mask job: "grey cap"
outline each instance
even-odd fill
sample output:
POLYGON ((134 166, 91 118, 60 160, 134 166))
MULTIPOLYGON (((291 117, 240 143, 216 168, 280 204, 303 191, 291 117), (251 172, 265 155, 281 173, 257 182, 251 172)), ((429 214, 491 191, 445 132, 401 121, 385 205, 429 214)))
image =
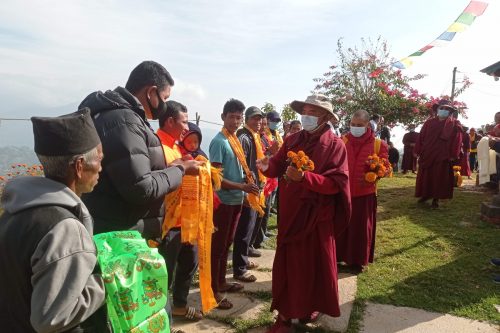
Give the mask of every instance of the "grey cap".
POLYGON ((254 116, 258 115, 262 117, 264 116, 263 112, 257 107, 255 106, 251 106, 247 108, 245 112, 245 119, 248 119, 254 116))
POLYGON ((279 113, 275 111, 271 111, 266 114, 267 119, 272 122, 281 122, 281 119, 279 113))

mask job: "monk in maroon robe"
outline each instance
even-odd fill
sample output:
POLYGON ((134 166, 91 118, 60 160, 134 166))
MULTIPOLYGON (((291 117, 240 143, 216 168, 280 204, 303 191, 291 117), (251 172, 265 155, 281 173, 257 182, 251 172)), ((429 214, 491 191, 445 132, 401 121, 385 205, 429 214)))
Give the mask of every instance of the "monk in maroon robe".
POLYGON ((348 159, 350 191, 352 200, 352 214, 347 230, 336 239, 338 261, 346 262, 356 273, 360 273, 364 267, 373 262, 375 245, 377 204, 376 183, 366 181, 365 179, 368 156, 375 154, 380 158, 388 159, 388 147, 385 141, 375 138, 369 123, 370 117, 367 111, 359 110, 354 113, 350 123, 350 132, 343 139, 346 146, 348 159))
POLYGON ((454 176, 452 167, 459 158, 462 141, 462 131, 460 123, 450 115, 457 110, 450 101, 442 100, 436 105, 437 116, 429 119, 425 122, 420 133, 419 138, 415 147, 415 154, 419 156, 419 167, 417 175, 416 188, 416 192, 415 196, 420 198, 419 203, 423 203, 432 198, 432 208, 438 208, 438 199, 451 199, 453 195, 454 176))
POLYGON ((279 177, 279 204, 277 246, 273 267, 272 286, 273 299, 271 309, 279 312, 276 322, 268 332, 279 333, 292 332, 291 319, 296 318, 308 321, 316 319, 319 312, 335 317, 340 315, 338 291, 335 238, 345 230, 350 217, 351 209, 347 159, 345 146, 341 139, 333 134, 327 122, 333 117, 338 121, 338 117, 332 112, 332 105, 324 95, 312 95, 304 102, 294 101, 290 106, 302 116, 303 130, 287 137, 276 155, 258 161, 259 168, 268 177, 279 177), (298 152, 303 151, 315 164, 314 171, 300 171, 289 163, 287 156, 288 151, 298 152))
POLYGON ((417 169, 417 160, 414 154, 414 147, 418 139, 419 133, 415 131, 414 127, 410 128, 410 132, 406 133, 403 137, 403 142, 404 148, 402 164, 402 174, 406 174, 410 169, 413 174, 417 169))
POLYGON ((462 143, 461 154, 459 162, 457 165, 461 167, 460 174, 463 176, 467 176, 470 180, 471 176, 471 168, 469 162, 471 144, 469 135, 468 135, 466 127, 463 127, 462 139, 462 143))

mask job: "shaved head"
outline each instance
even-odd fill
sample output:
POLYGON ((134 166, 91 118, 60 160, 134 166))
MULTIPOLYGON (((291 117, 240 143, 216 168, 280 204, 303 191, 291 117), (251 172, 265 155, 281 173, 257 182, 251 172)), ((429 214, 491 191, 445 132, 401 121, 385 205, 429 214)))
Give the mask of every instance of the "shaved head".
POLYGON ((362 110, 358 110, 354 113, 352 118, 358 118, 364 121, 369 122, 370 120, 370 116, 368 112, 364 110, 360 109, 362 110))

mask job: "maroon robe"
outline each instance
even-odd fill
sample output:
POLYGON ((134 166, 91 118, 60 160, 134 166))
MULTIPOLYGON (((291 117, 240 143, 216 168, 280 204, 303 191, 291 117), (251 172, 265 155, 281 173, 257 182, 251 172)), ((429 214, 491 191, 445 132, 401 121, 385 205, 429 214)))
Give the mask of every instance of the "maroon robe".
POLYGON ((367 167, 366 162, 369 156, 375 153, 381 158, 388 159, 388 145, 383 141, 378 152, 374 152, 375 144, 375 139, 370 128, 363 136, 357 138, 348 133, 345 138, 348 157, 349 175, 352 205, 352 215, 347 230, 336 238, 337 252, 337 259, 349 265, 365 266, 373 262, 374 254, 376 231, 376 215, 377 209, 376 188, 376 184, 366 182, 365 177, 367 167))
POLYGON ((439 199, 451 199, 453 195, 454 176, 452 167, 454 162, 458 160, 462 143, 462 128, 459 122, 449 117, 443 121, 436 117, 428 120, 424 123, 415 147, 415 152, 419 157, 419 167, 417 176, 415 197, 439 199))
POLYGON ((468 134, 463 132, 462 137, 462 152, 459 163, 457 165, 461 167, 460 174, 463 176, 471 177, 471 169, 469 160, 471 143, 470 142, 470 138, 468 134))
POLYGON ((414 146, 418 140, 419 134, 418 132, 407 132, 403 137, 404 152, 403 153, 402 166, 401 168, 403 172, 410 170, 414 173, 417 169, 417 160, 414 156, 414 146))
POLYGON ((327 125, 317 133, 311 134, 303 130, 287 137, 277 154, 270 159, 268 170, 264 174, 268 177, 280 177, 279 194, 279 205, 277 245, 272 274, 272 291, 273 299, 271 307, 287 318, 305 318, 315 311, 333 316, 340 316, 338 292, 335 236, 344 231, 350 218, 351 208, 347 158, 345 146, 341 139, 334 135, 327 125), (315 162, 315 171, 306 173, 302 182, 290 182, 281 178, 287 167, 287 154, 290 150, 297 152, 301 150, 315 162))

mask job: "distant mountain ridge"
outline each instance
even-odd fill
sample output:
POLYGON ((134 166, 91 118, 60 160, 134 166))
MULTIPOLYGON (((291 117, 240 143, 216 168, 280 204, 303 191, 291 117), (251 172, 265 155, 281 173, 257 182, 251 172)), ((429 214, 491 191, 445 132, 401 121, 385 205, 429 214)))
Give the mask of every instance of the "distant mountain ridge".
POLYGON ((39 164, 38 159, 32 148, 25 146, 4 146, 0 148, 0 176, 8 172, 13 164, 26 164, 30 166, 34 164, 39 164))

